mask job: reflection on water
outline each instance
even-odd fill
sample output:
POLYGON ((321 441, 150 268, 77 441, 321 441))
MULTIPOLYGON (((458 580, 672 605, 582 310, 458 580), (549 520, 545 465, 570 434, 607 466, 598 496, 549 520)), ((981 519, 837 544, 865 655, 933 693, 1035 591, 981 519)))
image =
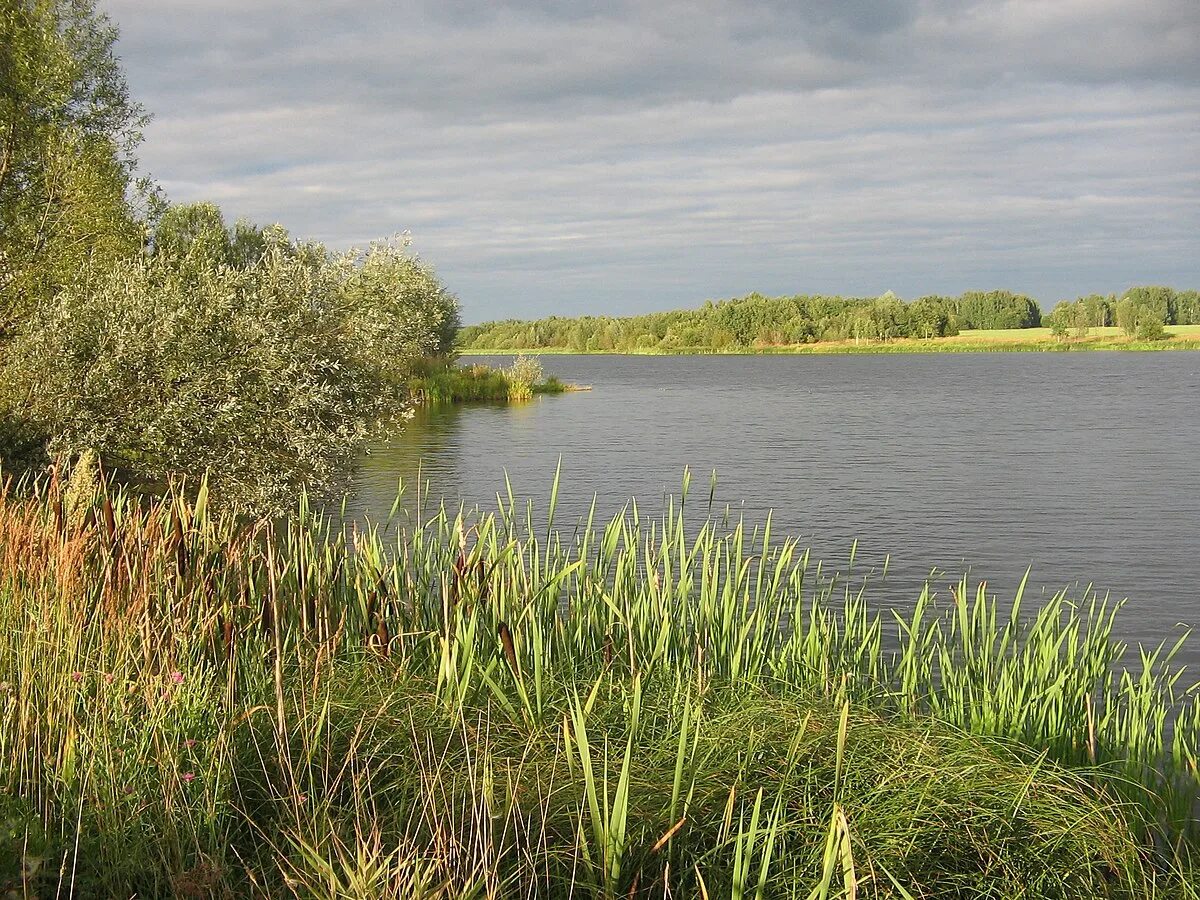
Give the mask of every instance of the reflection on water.
POLYGON ((1158 642, 1179 624, 1200 622, 1200 466, 1196 465, 1200 420, 1193 410, 1200 383, 1200 353, 1173 352, 1152 354, 1092 353, 834 357, 544 357, 547 374, 595 386, 591 393, 538 398, 524 405, 424 409, 405 431, 382 442, 361 462, 353 516, 386 518, 401 477, 409 486, 411 507, 419 470, 435 497, 493 508, 509 474, 515 496, 545 503, 560 455, 563 471, 557 520, 568 525, 598 496, 598 514, 609 516, 636 495, 643 510, 654 512, 666 493, 677 493, 685 465, 694 472, 691 506, 703 515, 711 469, 719 470, 716 502, 759 522, 773 509, 775 534, 795 534, 834 566, 844 566, 851 542, 857 538, 862 566, 878 569, 890 553, 890 575, 870 593, 886 602, 909 602, 934 567, 939 586, 969 570, 1008 595, 1031 565, 1031 593, 1093 583, 1101 591, 1132 599, 1122 619, 1122 635, 1131 641, 1158 642))

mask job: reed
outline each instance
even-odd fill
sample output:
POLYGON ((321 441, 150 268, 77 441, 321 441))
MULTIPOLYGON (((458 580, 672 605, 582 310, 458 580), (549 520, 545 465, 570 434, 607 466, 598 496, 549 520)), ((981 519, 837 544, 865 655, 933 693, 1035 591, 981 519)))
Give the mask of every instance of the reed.
POLYGON ((536 525, 531 507, 506 496, 492 514, 420 509, 405 527, 348 528, 300 503, 286 522, 246 523, 211 512, 204 493, 148 501, 101 482, 63 502, 67 487, 51 480, 0 497, 0 884, 25 894, 374 897, 626 896, 835 897, 1187 897, 1196 845, 1200 705, 1173 661, 1178 645, 1146 649, 1131 669, 1112 626, 1120 605, 1058 596, 1034 611, 1018 595, 1008 607, 963 582, 946 601, 928 588, 906 614, 875 610, 865 585, 828 576, 793 539, 688 508, 686 478, 682 496, 650 518, 634 502, 607 523, 590 514, 570 530, 536 525))
POLYGON ((568 385, 553 376, 543 377, 539 366, 533 373, 516 368, 499 369, 480 364, 460 366, 449 360, 423 360, 415 364, 408 380, 408 391, 417 403, 427 405, 458 403, 501 403, 530 400, 535 394, 558 394, 582 389, 574 385, 568 385))

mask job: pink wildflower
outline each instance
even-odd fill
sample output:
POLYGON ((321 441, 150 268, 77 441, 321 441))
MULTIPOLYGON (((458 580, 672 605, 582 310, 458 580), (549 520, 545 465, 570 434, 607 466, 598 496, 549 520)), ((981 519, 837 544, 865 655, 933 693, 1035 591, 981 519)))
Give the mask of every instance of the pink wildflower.
POLYGON ((197 744, 196 740, 192 739, 188 739, 184 741, 184 746, 188 749, 193 749, 197 744))
POLYGON ((106 685, 110 685, 115 681, 115 676, 109 672, 104 675, 104 680, 106 685))
POLYGON ((184 679, 183 673, 179 671, 175 671, 170 674, 170 678, 171 682, 177 685, 183 683, 184 679))
POLYGON ((74 671, 71 676, 72 680, 77 683, 81 681, 83 677, 83 673, 80 671, 74 671))
POLYGON ((182 778, 185 783, 189 783, 193 781, 195 777, 193 772, 188 771, 188 772, 183 773, 182 778))

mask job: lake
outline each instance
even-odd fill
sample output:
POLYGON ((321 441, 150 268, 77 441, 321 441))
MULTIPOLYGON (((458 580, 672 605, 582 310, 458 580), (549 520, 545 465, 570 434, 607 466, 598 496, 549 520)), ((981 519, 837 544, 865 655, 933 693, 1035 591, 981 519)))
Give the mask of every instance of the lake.
MULTIPOLYGON (((910 603, 932 570, 939 591, 965 572, 986 580, 1004 600, 1029 566, 1031 595, 1072 586, 1130 598, 1117 630, 1126 641, 1154 643, 1177 634, 1178 623, 1200 623, 1200 353, 1029 353, 830 356, 541 356, 547 374, 593 387, 592 392, 542 397, 522 405, 425 409, 405 432, 373 448, 356 473, 355 517, 386 518, 400 477, 415 486, 417 467, 435 495, 492 509, 507 472, 515 493, 545 506, 555 467, 563 459, 558 524, 569 524, 599 495, 598 509, 611 515, 634 495, 643 511, 657 512, 666 493, 678 494, 685 465, 694 472, 689 504, 700 517, 708 502, 710 471, 717 470, 716 502, 759 522, 773 509, 773 533, 799 535, 827 565, 844 571, 851 542, 859 540, 855 571, 878 569, 890 554, 888 578, 868 591, 881 605, 910 603)), ((507 366, 512 357, 472 357, 463 361, 507 366)), ((1200 637, 1185 658, 1200 663, 1200 637)))

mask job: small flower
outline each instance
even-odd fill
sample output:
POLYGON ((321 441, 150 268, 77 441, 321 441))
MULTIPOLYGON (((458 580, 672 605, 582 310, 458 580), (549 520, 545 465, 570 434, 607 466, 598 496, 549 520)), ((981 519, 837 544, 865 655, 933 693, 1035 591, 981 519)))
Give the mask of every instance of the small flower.
POLYGON ((115 680, 115 676, 111 673, 106 673, 104 676, 104 681, 106 685, 111 685, 115 680))
POLYGON ((197 741, 190 738, 184 741, 184 746, 188 749, 192 749, 197 745, 197 741))
POLYGON ((183 683, 184 679, 183 673, 179 671, 175 671, 170 674, 170 679, 172 683, 178 685, 183 683))
POLYGON ((72 680, 77 683, 81 681, 83 677, 83 673, 80 671, 74 671, 71 675, 72 680))
POLYGON ((305 803, 308 799, 307 795, 302 793, 303 794, 299 794, 297 798, 300 803, 305 803))
POLYGON ((186 783, 191 783, 195 778, 194 772, 189 771, 182 774, 182 780, 186 783))

